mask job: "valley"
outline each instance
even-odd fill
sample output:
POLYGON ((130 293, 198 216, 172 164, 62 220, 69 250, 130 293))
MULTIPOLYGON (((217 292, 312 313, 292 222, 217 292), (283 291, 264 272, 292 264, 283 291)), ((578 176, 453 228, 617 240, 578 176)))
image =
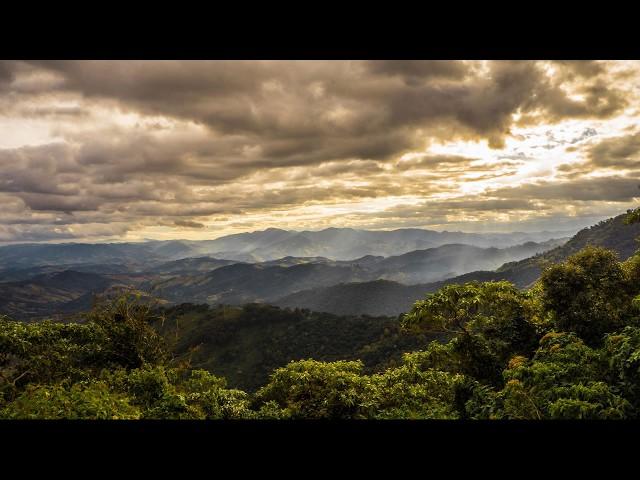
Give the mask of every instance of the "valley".
MULTIPOLYGON (((281 251, 272 244, 282 242, 282 233, 267 230, 233 243, 240 248, 227 259, 210 256, 183 256, 211 250, 211 242, 151 242, 140 244, 116 244, 94 245, 72 244, 50 245, 19 245, 0 247, 0 264, 4 267, 0 272, 0 313, 15 318, 37 318, 66 316, 87 310, 94 301, 119 289, 126 289, 154 297, 161 303, 197 303, 238 305, 251 302, 256 302, 307 307, 296 294, 353 283, 382 282, 397 284, 400 290, 408 288, 413 292, 425 291, 421 284, 440 281, 471 271, 497 268, 507 262, 521 259, 546 251, 563 243, 565 239, 553 239, 537 243, 532 241, 502 248, 457 244, 447 244, 386 257, 369 253, 381 251, 379 239, 386 236, 406 235, 405 248, 419 236, 444 238, 442 232, 384 232, 380 235, 354 231, 347 234, 373 239, 371 244, 361 243, 350 251, 367 254, 349 261, 317 255, 299 257, 290 255, 275 259, 253 262, 236 260, 249 252, 254 256, 257 249, 272 246, 270 257, 281 251)), ((415 293, 409 293, 392 308, 351 308, 353 314, 365 313, 375 315, 396 314, 415 298, 415 293)), ((309 253, 331 250, 346 233, 316 232, 327 238, 327 245, 319 245, 309 253)), ((469 242, 486 243, 489 239, 479 236, 471 236, 469 242)), ((228 239, 222 238, 217 242, 218 248, 229 248, 228 239)), ((315 306, 318 302, 310 302, 307 306, 315 306)), ((336 310, 328 305, 327 311, 336 310)), ((517 234, 511 241, 521 238, 517 234)), ((457 238, 465 234, 453 234, 457 238)))
POLYGON ((123 290, 140 293, 162 305, 177 305, 182 303, 239 305, 258 302, 289 308, 301 308, 341 315, 397 315, 407 311, 415 301, 447 284, 473 281, 508 280, 520 288, 527 288, 537 279, 545 265, 563 260, 587 245, 598 245, 613 249, 623 260, 633 253, 640 230, 639 225, 623 226, 621 215, 580 231, 571 238, 545 239, 551 233, 486 235, 428 231, 415 229, 381 232, 333 229, 317 232, 291 232, 274 229, 225 237, 211 241, 157 241, 134 244, 87 244, 13 245, 0 247, 0 313, 15 319, 64 318, 81 313, 101 298, 112 296, 123 290), (385 244, 399 238, 399 251, 424 244, 461 239, 475 244, 451 243, 385 256, 391 247, 385 244), (286 249, 292 239, 308 239, 306 250, 286 249), (348 253, 364 255, 350 259, 342 259, 348 253), (230 251, 227 258, 219 258, 220 250, 230 251), (309 255, 285 255, 279 258, 272 258, 284 252, 309 255), (508 245, 501 248, 486 245, 492 242, 508 245), (247 258, 270 259, 248 262, 247 258), (509 245, 520 240, 528 240, 524 243, 509 245))

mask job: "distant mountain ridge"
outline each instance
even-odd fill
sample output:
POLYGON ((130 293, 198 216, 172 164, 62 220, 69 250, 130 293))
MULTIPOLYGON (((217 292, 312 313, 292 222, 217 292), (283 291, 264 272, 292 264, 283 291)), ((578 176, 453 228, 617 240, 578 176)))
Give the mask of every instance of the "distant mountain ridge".
POLYGON ((214 240, 192 241, 188 240, 150 241, 134 243, 115 243, 93 244, 74 243, 52 244, 17 244, 0 246, 0 271, 49 265, 113 264, 126 264, 130 269, 145 270, 150 266, 185 258, 210 256, 219 259, 253 263, 276 260, 286 257, 324 257, 334 260, 350 260, 370 255, 387 257, 448 244, 463 244, 484 248, 506 248, 532 241, 542 242, 567 236, 566 232, 553 232, 486 234, 455 232, 441 232, 419 229, 404 229, 389 231, 373 231, 344 228, 331 228, 319 231, 290 231, 271 228, 263 231, 224 236, 214 240))
POLYGON ((448 244, 463 244, 483 248, 505 248, 531 242, 543 242, 556 238, 568 236, 566 232, 508 233, 491 233, 487 234, 456 232, 442 232, 420 229, 401 229, 389 231, 379 231, 359 230, 348 228, 330 228, 320 231, 292 231, 273 229, 257 232, 236 234, 209 241, 203 241, 198 248, 212 255, 222 258, 253 262, 275 260, 286 256, 301 257, 325 257, 336 260, 349 260, 369 255, 386 257, 400 255, 412 251, 433 248, 448 244))
POLYGON ((397 282, 380 282, 348 283, 329 287, 297 292, 278 299, 274 304, 284 307, 302 307, 317 311, 343 315, 356 313, 365 314, 395 315, 408 311, 414 302, 424 297, 426 293, 434 292, 445 285, 473 281, 494 281, 507 280, 522 288, 530 287, 539 277, 545 265, 562 261, 588 245, 601 246, 617 252, 621 261, 630 257, 640 246, 636 240, 640 235, 640 224, 625 225, 624 220, 626 213, 581 230, 567 242, 550 250, 519 261, 507 263, 494 271, 475 271, 436 282, 414 285, 404 285, 397 282))
POLYGON ((103 264, 45 265, 36 267, 5 269, 0 275, 5 281, 0 283, 0 312, 19 318, 45 316, 50 313, 67 313, 89 305, 94 295, 102 295, 103 290, 119 285, 147 293, 159 299, 177 303, 186 302, 240 304, 251 302, 272 302, 298 291, 326 287, 348 282, 363 282, 382 279, 411 283, 440 280, 471 269, 484 268, 495 268, 508 260, 524 258, 534 253, 546 250, 562 242, 554 240, 543 243, 530 243, 504 249, 490 248, 486 249, 465 245, 449 245, 388 257, 367 255, 353 260, 334 260, 324 257, 287 257, 256 263, 250 263, 206 257, 192 257, 147 265, 103 264), (70 285, 70 271, 78 275, 87 274, 86 281, 70 285), (103 282, 96 284, 98 278, 103 282))
POLYGON ((347 261, 336 261, 314 256, 305 263, 289 256, 281 260, 258 263, 239 263, 223 266, 209 272, 181 275, 140 285, 142 289, 173 302, 218 303, 238 304, 257 301, 269 303, 298 291, 327 287, 343 283, 389 280, 410 284, 438 281, 476 268, 496 268, 508 259, 523 258, 556 246, 560 241, 551 241, 541 244, 530 242, 526 244, 505 249, 475 247, 466 245, 446 245, 435 248, 414 251, 402 255, 387 257, 367 256, 347 261))
MULTIPOLYGON (((213 256, 209 254, 182 256, 195 250, 211 250, 210 241, 196 242, 180 241, 101 245, 64 244, 60 245, 17 245, 0 247, 0 313, 19 318, 41 317, 53 314, 78 312, 89 306, 94 296, 119 288, 132 288, 171 303, 239 304, 257 302, 343 314, 396 315, 409 309, 416 300, 448 283, 461 283, 469 281, 507 280, 524 289, 535 281, 546 264, 563 260, 588 244, 604 246, 615 250, 624 260, 637 249, 636 237, 640 236, 640 225, 623 225, 624 214, 580 231, 568 241, 553 240, 542 243, 529 242, 504 248, 486 248, 465 244, 447 244, 388 256, 367 254, 344 260, 324 255, 293 255, 293 251, 276 259, 250 262, 213 256)), ((272 229, 214 240, 222 249, 234 245, 239 256, 257 257, 257 252, 270 249, 271 255, 299 233, 272 229)), ((335 239, 368 238, 369 252, 381 246, 370 234, 394 234, 404 238, 402 245, 444 232, 409 231, 371 232, 348 229, 329 229, 316 233, 315 241, 322 238, 330 254, 335 239)), ((352 241, 341 252, 358 250, 352 241)))
POLYGON ((93 298, 93 293, 101 293, 118 282, 98 274, 66 270, 66 271, 42 274, 28 280, 13 282, 0 283, 0 313, 16 318, 28 318, 44 316, 54 313, 72 313, 90 308, 93 298))

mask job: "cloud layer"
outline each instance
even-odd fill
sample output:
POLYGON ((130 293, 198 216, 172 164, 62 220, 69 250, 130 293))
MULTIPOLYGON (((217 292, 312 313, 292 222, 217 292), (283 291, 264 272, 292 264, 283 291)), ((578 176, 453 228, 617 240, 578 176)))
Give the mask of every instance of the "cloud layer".
POLYGON ((571 218, 581 225, 627 208, 639 199, 640 135, 634 128, 638 114, 638 64, 630 62, 424 61, 105 61, 24 62, 0 62, 0 223, 0 242, 164 238, 213 238, 221 234, 276 226, 286 228, 322 228, 328 226, 383 228, 414 226, 436 228, 518 230, 529 225, 551 229, 571 218))

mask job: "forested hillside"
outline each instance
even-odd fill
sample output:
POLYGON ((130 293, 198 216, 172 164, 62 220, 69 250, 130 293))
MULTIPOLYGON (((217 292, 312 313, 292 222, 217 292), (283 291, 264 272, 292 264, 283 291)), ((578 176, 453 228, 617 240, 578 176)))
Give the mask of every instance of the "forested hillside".
POLYGON ((520 288, 528 288, 539 278, 544 268, 554 263, 565 260, 570 256, 588 245, 605 247, 614 251, 622 261, 631 256, 639 245, 636 240, 640 235, 640 224, 625 225, 624 221, 627 213, 582 230, 563 245, 520 261, 507 263, 494 271, 474 271, 435 282, 412 285, 405 285, 395 282, 360 282, 300 291, 278 299, 273 303, 288 307, 305 307, 313 310, 330 312, 336 314, 351 314, 358 313, 396 315, 407 311, 411 306, 423 293, 436 291, 446 285, 463 283, 473 281, 508 281, 520 288))
POLYGON ((388 315, 395 316, 410 309, 414 302, 430 289, 429 284, 407 285, 386 280, 375 280, 377 281, 347 283, 297 292, 286 296, 275 301, 273 303, 280 306, 294 308, 306 308, 320 312, 327 312, 340 315, 364 314, 369 315, 388 315))
POLYGON ((92 292, 102 292, 117 282, 97 274, 71 271, 62 272, 45 273, 28 280, 0 283, 0 311, 18 318, 42 317, 48 315, 53 311, 64 313, 87 310, 91 307, 93 300, 92 292))
MULTIPOLYGON (((445 278, 473 269, 498 267, 506 260, 521 259, 564 242, 560 239, 539 243, 530 242, 507 248, 482 248, 459 244, 446 245, 389 257, 366 256, 350 260, 334 260, 323 257, 285 257, 258 263, 250 263, 207 257, 191 257, 161 262, 160 254, 172 255, 184 253, 176 243, 152 242, 148 245, 112 244, 97 249, 90 245, 67 245, 27 248, 24 252, 36 253, 32 262, 46 262, 32 267, 16 266, 0 271, 0 312, 22 320, 81 312, 91 305, 93 297, 103 295, 106 289, 118 286, 131 288, 146 292, 161 300, 176 303, 242 304, 250 302, 274 303, 282 297, 301 290, 326 287, 346 282, 364 282, 372 280, 385 279, 414 283, 445 278), (106 255, 114 249, 124 251, 122 263, 91 264, 76 263, 71 265, 55 264, 56 259, 70 261, 69 254, 75 247, 80 249, 79 261, 97 253, 106 255), (129 257, 134 247, 140 255, 136 263, 129 257), (145 248, 153 250, 155 256, 151 257, 145 248), (81 282, 74 282, 74 278, 86 278, 81 282)), ((364 310, 353 313, 387 314, 388 310, 364 310)))
MULTIPOLYGON (((587 248, 563 263, 546 270, 533 291, 523 293, 505 281, 447 286, 417 304, 398 326, 408 335, 414 335, 419 350, 405 355, 401 364, 388 363, 386 370, 366 368, 361 360, 339 360, 328 363, 304 358, 310 350, 322 351, 323 343, 315 343, 313 331, 296 345, 263 357, 266 362, 285 360, 288 354, 301 358, 276 369, 255 394, 230 388, 224 379, 198 367, 198 344, 219 360, 208 368, 233 371, 232 362, 237 361, 236 374, 258 365, 260 361, 237 359, 227 342, 242 348, 238 356, 249 353, 243 348, 283 346, 297 334, 291 322, 313 327, 314 322, 336 322, 337 318, 310 315, 294 316, 289 312, 251 306, 211 319, 208 306, 171 310, 160 329, 164 337, 152 329, 163 321, 145 304, 122 301, 97 307, 82 323, 23 323, 0 319, 1 391, 0 418, 245 418, 365 418, 510 419, 579 418, 606 419, 637 418, 640 413, 640 396, 638 392, 640 345, 640 257, 636 256, 621 264, 607 249, 587 248), (243 344, 236 335, 238 329, 246 333, 254 327, 254 339, 243 344), (272 340, 257 340, 262 325, 272 340), (440 341, 427 342, 432 335, 440 335, 440 341), (180 318, 187 324, 181 337, 180 318), (242 317, 240 327, 232 322, 242 317)), ((366 346, 366 335, 360 337, 360 355, 384 359, 386 347, 397 355, 399 342, 386 343, 384 333, 372 348, 366 346)), ((327 358, 341 358, 339 340, 327 350, 327 358)), ((248 381, 258 380, 264 373, 258 368, 248 381)))
MULTIPOLYGON (((0 418, 165 419, 625 419, 640 419, 640 251, 621 262, 615 252, 602 247, 587 246, 557 264, 548 265, 532 288, 523 291, 507 281, 471 282, 447 285, 417 301, 402 318, 347 318, 254 305, 236 308, 185 305, 168 309, 154 308, 147 300, 123 297, 97 305, 78 323, 35 322, 27 323, 0 318, 0 418), (235 378, 231 385, 219 374, 223 371, 235 378), (250 386, 245 390, 230 388, 241 383, 250 386), (265 379, 265 367, 276 368, 265 379), (395 361, 406 348, 413 350, 395 361)), ((626 218, 638 221, 640 212, 626 218)))
POLYGON ((443 338, 443 335, 413 335, 401 329, 396 317, 340 316, 297 309, 293 310, 283 309, 267 305, 249 304, 242 307, 197 305, 184 304, 159 311, 164 320, 156 325, 176 356, 189 359, 192 367, 201 368, 226 378, 232 387, 253 391, 268 381, 268 377, 275 369, 286 366, 290 361, 311 358, 322 361, 362 360, 366 372, 378 371, 401 362, 402 353, 413 351, 426 343, 428 339, 443 338))
POLYGON ((603 221, 580 231, 564 244, 534 257, 504 265, 498 271, 503 278, 523 287, 530 285, 538 278, 543 268, 550 264, 565 260, 571 255, 590 245, 603 247, 616 252, 621 260, 627 259, 637 250, 640 245, 637 240, 640 235, 640 224, 624 224, 628 214, 623 214, 603 221))
MULTIPOLYGON (((337 261, 319 257, 285 257, 279 260, 252 264, 238 263, 219 266, 210 271, 186 272, 141 284, 140 288, 160 297, 176 303, 186 302, 214 304, 218 303, 237 304, 257 301, 287 305, 287 301, 281 302, 282 298, 300 291, 329 287, 344 283, 390 280, 407 284, 413 284, 445 279, 475 267, 496 268, 508 259, 521 258, 553 248, 564 241, 553 240, 545 243, 529 243, 504 249, 475 247, 467 245, 455 244, 411 252, 401 255, 386 257, 367 256, 349 261, 337 261)), ((386 309, 372 310, 361 309, 343 313, 363 313, 377 315, 396 314, 401 311, 386 309)), ((316 309, 311 305, 297 302, 295 306, 316 309)), ((186 259, 173 263, 186 264, 186 259)))

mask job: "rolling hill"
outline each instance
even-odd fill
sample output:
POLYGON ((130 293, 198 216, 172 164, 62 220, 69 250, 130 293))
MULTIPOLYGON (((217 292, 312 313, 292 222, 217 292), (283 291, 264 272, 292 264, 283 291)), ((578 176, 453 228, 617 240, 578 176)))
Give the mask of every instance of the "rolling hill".
POLYGON ((349 260, 370 255, 386 257, 454 243, 486 248, 492 247, 505 248, 532 241, 539 242, 567 236, 567 232, 549 232, 494 234, 480 234, 456 232, 441 232, 419 229, 403 229, 391 231, 371 231, 346 228, 331 228, 320 231, 289 231, 271 228, 263 231, 224 236, 217 239, 196 241, 184 240, 108 243, 94 244, 74 243, 52 244, 17 244, 0 246, 0 275, 4 271, 46 266, 71 266, 113 264, 123 265, 132 271, 140 271, 169 262, 194 257, 214 257, 220 260, 254 263, 279 260, 284 257, 323 257, 334 260, 349 260))
POLYGON ((368 256, 349 261, 336 261, 315 257, 304 259, 289 257, 280 260, 253 264, 239 263, 222 266, 205 273, 189 273, 142 284, 141 288, 155 295, 176 303, 189 302, 239 304, 256 301, 269 303, 298 291, 328 287, 343 283, 364 282, 382 279, 406 283, 421 283, 440 280, 479 268, 496 268, 507 260, 526 257, 557 245, 561 241, 552 241, 540 244, 530 242, 526 244, 505 249, 490 248, 486 249, 465 245, 446 245, 436 248, 414 251, 400 256, 384 257, 368 256))
POLYGON ((325 312, 342 315, 386 315, 393 316, 407 311, 415 301, 423 296, 429 289, 429 284, 408 285, 386 280, 377 280, 368 282, 345 283, 322 288, 300 291, 271 302, 275 305, 290 308, 306 308, 319 312, 325 312))
POLYGON ((94 293, 100 293, 117 283, 101 275, 71 271, 45 273, 25 281, 0 283, 0 313, 19 319, 34 318, 50 315, 54 313, 71 313, 86 310, 91 307, 94 293))
POLYGON ((249 304, 241 307, 211 307, 207 305, 183 304, 163 309, 164 321, 156 326, 179 358, 188 358, 193 368, 203 368, 226 378, 231 386, 252 390, 265 383, 274 369, 284 366, 291 361, 312 358, 324 361, 349 360, 361 359, 367 371, 375 371, 399 363, 402 353, 418 349, 442 335, 416 335, 401 331, 396 318, 379 316, 339 316, 302 310, 287 310, 268 305, 249 304))
POLYGON ((494 271, 475 271, 436 282, 414 285, 405 285, 395 282, 377 282, 349 283, 323 288, 302 291, 283 296, 272 303, 285 307, 302 307, 314 310, 343 315, 359 313, 370 314, 396 315, 408 311, 416 300, 420 299, 427 293, 435 291, 447 284, 475 281, 490 281, 507 280, 522 288, 530 287, 538 278, 546 265, 564 260, 587 245, 602 246, 616 251, 622 261, 630 256, 639 248, 636 240, 640 235, 640 224, 624 225, 625 213, 582 230, 564 244, 548 251, 519 261, 507 263, 494 271))
POLYGON ((179 242, 153 242, 125 243, 86 244, 77 243, 55 244, 24 244, 0 246, 0 270, 21 269, 37 266, 69 266, 111 264, 125 265, 131 269, 143 269, 148 265, 191 255, 191 248, 179 242))
MULTIPOLYGON (((19 318, 32 318, 77 312, 89 307, 94 296, 119 286, 134 288, 171 303, 239 304, 261 302, 342 314, 396 315, 409 309, 414 301, 448 283, 459 283, 474 280, 509 280, 521 288, 529 287, 539 276, 545 265, 563 260, 587 245, 599 245, 616 250, 623 260, 637 249, 635 238, 640 236, 640 225, 623 225, 624 214, 580 231, 568 241, 552 240, 541 243, 530 242, 504 248, 485 248, 464 244, 449 244, 388 256, 368 254, 347 261, 321 255, 289 256, 251 263, 205 255, 181 257, 194 251, 211 248, 210 241, 194 242, 180 241, 93 245, 70 244, 54 245, 13 245, 0 248, 0 313, 19 318)), ((453 233, 416 230, 399 230, 392 232, 370 232, 347 229, 328 229, 313 233, 312 240, 325 242, 324 253, 336 254, 334 242, 338 238, 347 242, 341 252, 351 251, 360 239, 367 237, 370 251, 380 247, 376 240, 403 237, 399 248, 429 238, 433 241, 453 233)), ((236 251, 244 249, 242 255, 254 256, 268 248, 275 253, 283 241, 296 237, 300 233, 272 229, 267 231, 228 237, 212 241, 225 248, 235 245, 236 251)))
POLYGON ((449 244, 463 244, 483 248, 505 248, 529 242, 543 242, 555 238, 567 237, 575 232, 498 233, 486 234, 455 232, 442 232, 420 229, 401 229, 389 231, 371 231, 346 228, 330 228, 319 231, 289 231, 271 228, 264 231, 229 235, 215 240, 199 242, 196 248, 204 254, 238 261, 259 262, 279 259, 286 256, 301 257, 325 257, 337 260, 348 260, 370 255, 387 257, 449 244))
MULTIPOLYGON (((64 314, 81 310, 89 306, 94 295, 102 294, 104 290, 117 285, 138 289, 160 299, 176 303, 189 302, 239 304, 250 302, 271 302, 299 291, 327 287, 348 282, 364 282, 381 279, 398 281, 411 284, 440 280, 468 270, 480 268, 495 268, 507 260, 523 258, 554 246, 560 241, 550 241, 541 244, 531 243, 505 249, 486 249, 465 245, 447 245, 390 257, 366 256, 353 260, 334 260, 324 257, 287 257, 258 263, 249 263, 206 257, 192 257, 158 263, 140 264, 95 264, 47 265, 23 268, 15 267, 6 269, 0 273, 0 312, 18 318, 36 317, 51 314, 64 314), (71 285, 71 275, 87 279, 71 285)), ((63 258, 68 260, 65 247, 63 258)))

